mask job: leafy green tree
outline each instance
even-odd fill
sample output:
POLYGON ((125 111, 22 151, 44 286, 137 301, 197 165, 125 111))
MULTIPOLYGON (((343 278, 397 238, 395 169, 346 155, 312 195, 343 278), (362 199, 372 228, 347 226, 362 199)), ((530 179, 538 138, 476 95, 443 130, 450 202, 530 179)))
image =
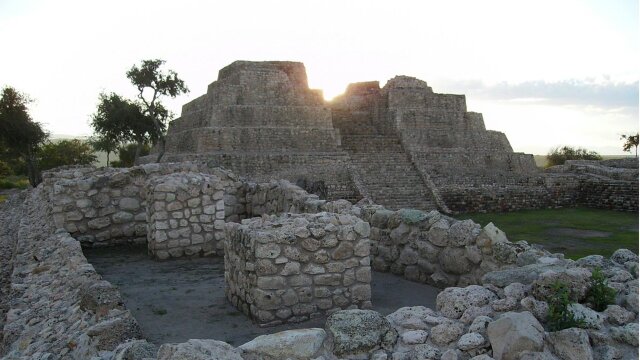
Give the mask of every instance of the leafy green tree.
POLYGON ((49 142, 43 145, 38 151, 39 161, 42 170, 46 170, 65 165, 90 165, 96 161, 97 157, 93 152, 93 149, 88 141, 83 141, 79 139, 72 139, 68 140, 63 140, 55 142, 49 142))
POLYGON ((128 143, 118 148, 119 159, 112 162, 113 167, 130 167, 134 165, 137 159, 136 154, 143 156, 150 154, 150 148, 148 144, 144 143, 141 147, 136 143, 128 143))
POLYGON ((88 141, 92 148, 96 151, 101 151, 106 152, 107 158, 107 167, 111 166, 110 165, 110 153, 116 153, 119 145, 120 145, 119 141, 117 140, 101 134, 98 134, 91 137, 88 141))
POLYGON ((24 159, 30 184, 35 187, 42 181, 37 159, 37 152, 41 145, 48 139, 49 135, 43 128, 41 124, 33 120, 28 112, 28 104, 32 102, 31 98, 8 86, 2 89, 2 94, 0 98, 0 141, 7 150, 15 155, 24 159))
POLYGON ((116 146, 124 142, 134 142, 137 144, 135 161, 137 159, 144 144, 150 140, 157 137, 157 132, 152 119, 144 114, 142 107, 138 104, 114 93, 107 94, 101 93, 99 97, 99 103, 96 112, 92 115, 91 124, 98 138, 103 138, 110 145, 117 144, 116 146))
POLYGON ((636 158, 638 157, 639 133, 634 134, 636 135, 623 135, 622 134, 621 139, 625 140, 625 143, 623 145, 623 150, 626 152, 631 152, 631 147, 635 148, 635 154, 636 158))
POLYGON ((561 147, 557 147, 553 149, 548 153, 546 157, 547 161, 546 167, 564 164, 567 160, 600 160, 603 158, 596 152, 587 150, 583 148, 575 148, 568 146, 561 147))
POLYGON ((171 69, 166 72, 161 71, 160 67, 166 62, 157 58, 152 60, 143 60, 140 66, 135 65, 127 72, 127 76, 133 85, 137 87, 138 91, 138 99, 142 102, 145 114, 152 120, 156 131, 155 136, 152 141, 159 144, 159 149, 158 156, 156 161, 159 162, 165 153, 165 138, 164 131, 170 114, 162 104, 160 97, 167 96, 173 98, 189 91, 183 80, 179 79, 177 73, 171 69))

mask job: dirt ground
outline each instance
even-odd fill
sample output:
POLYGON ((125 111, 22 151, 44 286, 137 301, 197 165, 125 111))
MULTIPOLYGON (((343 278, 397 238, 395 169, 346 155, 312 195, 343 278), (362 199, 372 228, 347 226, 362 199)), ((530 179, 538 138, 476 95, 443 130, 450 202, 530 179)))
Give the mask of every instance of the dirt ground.
MULTIPOLYGON (((151 260, 146 253, 146 248, 136 247, 121 247, 106 249, 85 249, 86 258, 106 280, 119 287, 127 306, 138 321, 147 339, 156 344, 171 342, 183 342, 189 339, 206 338, 221 340, 236 346, 240 345, 260 335, 296 328, 323 327, 325 319, 320 318, 297 324, 290 324, 267 328, 261 328, 254 324, 227 301, 224 292, 224 266, 222 257, 182 259, 159 262, 151 260)), ((435 299, 439 289, 427 285, 411 282, 390 274, 374 272, 372 282, 372 301, 375 310, 383 314, 388 314, 401 307, 421 305, 435 309, 435 299)))

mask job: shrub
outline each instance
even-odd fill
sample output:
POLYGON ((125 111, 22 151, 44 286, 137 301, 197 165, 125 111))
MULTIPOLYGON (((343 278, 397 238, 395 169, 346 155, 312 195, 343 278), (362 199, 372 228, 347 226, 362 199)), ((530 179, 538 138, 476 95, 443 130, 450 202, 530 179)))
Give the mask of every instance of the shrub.
POLYGON ((608 287, 606 278, 600 268, 596 267, 592 272, 591 283, 590 287, 587 293, 587 300, 592 306, 595 311, 604 311, 608 305, 615 303, 616 290, 612 288, 608 287))
POLYGON ((557 147, 553 149, 548 153, 546 157, 547 161, 546 167, 564 164, 567 160, 601 160, 602 158, 597 152, 591 151, 581 148, 575 148, 568 146, 561 147, 557 147))
POLYGON ((585 324, 584 320, 575 318, 574 314, 569 310, 570 300, 570 291, 565 283, 557 281, 552 285, 555 295, 552 299, 549 299, 548 324, 550 331, 557 331, 574 327, 583 327, 585 324))

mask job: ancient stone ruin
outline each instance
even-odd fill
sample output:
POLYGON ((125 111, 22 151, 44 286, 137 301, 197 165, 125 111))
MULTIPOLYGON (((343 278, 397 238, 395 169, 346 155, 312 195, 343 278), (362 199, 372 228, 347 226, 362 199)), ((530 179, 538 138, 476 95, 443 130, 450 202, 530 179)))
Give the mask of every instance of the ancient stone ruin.
POLYGON ((2 261, 0 315, 1 334, 0 353, 4 358, 69 359, 206 359, 362 359, 503 359, 534 358, 589 359, 594 358, 637 359, 638 333, 638 256, 629 250, 619 250, 609 259, 593 255, 574 261, 524 242, 510 243, 504 233, 491 224, 483 227, 469 220, 457 220, 435 211, 391 210, 376 204, 355 205, 345 200, 326 201, 284 180, 255 183, 205 161, 143 165, 127 169, 69 168, 45 174, 45 181, 37 188, 12 197, 0 207, 2 261), (239 310, 264 327, 328 316, 324 328, 301 329, 260 336, 236 348, 220 340, 192 340, 178 344, 149 344, 117 288, 101 278, 83 256, 82 247, 107 247, 125 243, 146 243, 150 256, 160 259, 211 255, 224 257, 226 296, 239 310), (371 271, 389 272, 418 283, 434 284, 443 289, 437 297, 435 310, 419 305, 401 308, 386 317, 371 309, 371 271), (551 332, 547 327, 549 303, 556 280, 566 283, 571 290, 571 312, 585 321, 583 327, 551 332), (599 312, 586 307, 592 271, 602 268, 609 284, 616 292, 616 303, 599 312))
POLYGON ((512 243, 498 227, 451 218, 446 212, 582 205, 637 212, 638 165, 629 161, 571 162, 543 173, 537 170, 530 155, 513 153, 504 134, 485 130, 480 114, 466 112, 464 96, 436 94, 422 80, 397 76, 380 89, 377 82, 351 84, 346 94, 327 105, 318 91, 308 90, 303 64, 284 62, 236 62, 221 70, 218 81, 211 84, 207 94, 184 106, 182 117, 170 124, 167 162, 142 164, 128 169, 80 167, 61 168, 44 174, 43 184, 10 197, 0 208, 0 356, 4 359, 270 359, 461 359, 638 359, 638 254, 620 248, 608 259, 595 254, 575 261, 523 241, 512 243), (150 257, 158 261, 211 256, 224 259, 224 288, 216 289, 241 313, 260 326, 291 325, 322 319, 324 326, 265 334, 236 347, 220 339, 193 339, 180 343, 155 344, 147 341, 138 321, 126 306, 123 292, 101 276, 83 254, 83 249, 116 247, 129 244, 144 245, 150 257), (371 309, 374 272, 386 272, 414 282, 415 286, 434 285, 440 289, 433 309, 420 302, 385 315, 371 309), (582 321, 579 326, 553 332, 549 316, 557 281, 566 284, 571 304, 566 310, 582 321), (602 311, 592 309, 593 274, 601 270, 616 299, 602 311))
MULTIPOLYGON (((423 80, 399 75, 380 88, 378 81, 350 84, 343 95, 328 103, 323 100, 320 91, 308 89, 306 73, 303 63, 273 61, 269 62, 237 61, 220 70, 218 80, 209 85, 207 93, 184 105, 181 116, 169 125, 165 162, 204 159, 256 180, 286 179, 327 200, 346 199, 354 202, 362 199, 392 209, 411 208, 446 212, 501 211, 534 208, 564 207, 582 205, 629 211, 638 211, 638 189, 637 162, 618 164, 615 172, 596 163, 576 166, 581 170, 543 172, 536 167, 532 155, 514 152, 504 133, 485 129, 482 114, 467 111, 464 95, 437 94, 423 80)), ((145 161, 155 161, 152 154, 145 161)))

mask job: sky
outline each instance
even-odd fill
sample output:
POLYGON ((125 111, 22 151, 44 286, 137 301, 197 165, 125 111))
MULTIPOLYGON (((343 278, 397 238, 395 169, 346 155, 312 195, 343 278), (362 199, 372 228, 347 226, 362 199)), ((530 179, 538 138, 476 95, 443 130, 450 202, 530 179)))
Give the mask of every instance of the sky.
POLYGON ((236 60, 277 60, 300 61, 305 64, 310 87, 322 89, 327 100, 343 92, 349 83, 376 80, 383 84, 395 75, 413 76, 426 81, 438 93, 466 94, 467 110, 483 113, 487 129, 505 132, 515 151, 544 155, 553 147, 567 145, 586 148, 604 154, 623 154, 620 135, 638 132, 638 89, 640 54, 638 0, 449 0, 445 1, 305 0, 269 1, 121 0, 0 0, 0 86, 13 86, 36 100, 30 107, 32 117, 55 135, 91 135, 90 116, 95 112, 100 92, 114 92, 133 98, 137 93, 124 74, 143 59, 166 59, 166 68, 175 70, 188 86, 191 93, 164 102, 179 117, 181 105, 205 93, 208 84, 216 80, 218 70, 236 60))

